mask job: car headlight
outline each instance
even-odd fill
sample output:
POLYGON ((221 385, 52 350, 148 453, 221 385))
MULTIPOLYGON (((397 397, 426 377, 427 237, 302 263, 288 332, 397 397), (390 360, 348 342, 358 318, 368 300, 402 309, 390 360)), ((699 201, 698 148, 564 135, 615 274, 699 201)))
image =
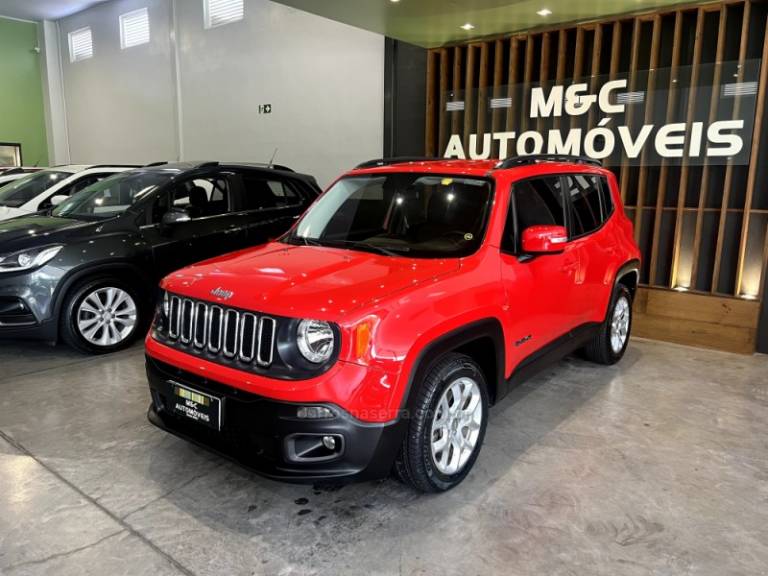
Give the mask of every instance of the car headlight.
POLYGON ((63 246, 58 245, 39 248, 34 248, 13 253, 0 255, 0 272, 11 272, 22 271, 36 268, 45 264, 51 260, 62 250, 63 246))
POLYGON ((327 322, 314 320, 302 320, 299 324, 297 330, 297 343, 299 351, 306 360, 315 364, 319 364, 327 361, 332 355, 334 351, 335 339, 334 333, 331 327, 327 322))

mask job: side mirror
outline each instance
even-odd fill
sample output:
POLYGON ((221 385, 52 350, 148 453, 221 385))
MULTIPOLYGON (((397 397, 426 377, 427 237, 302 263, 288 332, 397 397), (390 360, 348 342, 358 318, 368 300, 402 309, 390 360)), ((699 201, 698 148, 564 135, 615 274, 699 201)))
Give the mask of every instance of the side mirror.
POLYGON ((186 211, 177 209, 172 209, 164 214, 162 218, 162 224, 165 226, 171 226, 178 223, 190 221, 191 219, 190 215, 186 211))
POLYGON ((54 196, 50 198, 50 205, 54 207, 58 206, 68 199, 68 196, 64 195, 54 195, 54 196))
POLYGON ((546 225, 532 226, 524 230, 522 236, 522 251, 527 254, 541 254, 562 252, 566 243, 568 242, 568 236, 566 228, 562 226, 546 225))

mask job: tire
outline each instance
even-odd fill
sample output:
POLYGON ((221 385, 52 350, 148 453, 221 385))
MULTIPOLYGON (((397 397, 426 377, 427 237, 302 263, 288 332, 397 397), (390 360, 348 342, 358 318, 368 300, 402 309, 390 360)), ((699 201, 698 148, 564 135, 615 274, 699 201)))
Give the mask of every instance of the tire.
POLYGON ((626 350, 631 332, 632 318, 632 296, 627 287, 621 284, 617 284, 614 290, 606 317, 598 333, 584 348, 584 354, 587 359, 600 364, 609 365, 617 363, 623 356, 626 350), (616 315, 623 312, 624 316, 617 319, 616 315))
POLYGON ((488 419, 489 401, 485 378, 478 364, 466 355, 449 353, 435 362, 425 378, 414 391, 416 395, 406 437, 395 461, 394 472, 399 479, 422 492, 442 492, 457 486, 470 472, 480 452, 484 438, 488 419), (449 415, 455 399, 454 390, 471 394, 462 402, 467 402, 464 421, 453 420, 449 415), (437 451, 433 449, 433 442, 445 438, 445 449, 437 451), (466 450, 456 450, 462 444, 466 450), (437 428, 432 427, 437 421, 437 428), (455 422, 460 424, 457 429, 455 422))
POLYGON ((130 283, 115 277, 103 277, 84 281, 74 286, 68 293, 63 304, 60 319, 60 329, 62 340, 71 347, 85 354, 106 354, 129 347, 143 331, 147 308, 139 290, 130 283), (91 310, 104 312, 108 316, 101 316, 91 310), (96 302, 101 303, 103 308, 97 308, 96 302))

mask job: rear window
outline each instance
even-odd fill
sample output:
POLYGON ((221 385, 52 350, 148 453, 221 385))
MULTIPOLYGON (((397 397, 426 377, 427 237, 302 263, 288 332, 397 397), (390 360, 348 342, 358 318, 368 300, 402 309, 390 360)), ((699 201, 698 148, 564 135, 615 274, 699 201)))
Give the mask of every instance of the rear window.
POLYGON ((275 208, 298 205, 302 200, 290 183, 280 180, 267 178, 257 174, 242 174, 244 189, 244 210, 253 210, 275 208))

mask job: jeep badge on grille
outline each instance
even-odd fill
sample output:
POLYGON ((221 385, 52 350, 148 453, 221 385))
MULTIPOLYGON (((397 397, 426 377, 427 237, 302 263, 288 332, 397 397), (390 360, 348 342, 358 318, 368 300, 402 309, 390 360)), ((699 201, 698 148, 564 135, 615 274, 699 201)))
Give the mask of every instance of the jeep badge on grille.
POLYGON ((234 295, 233 291, 226 290, 220 287, 218 287, 212 290, 211 290, 210 294, 215 297, 219 298, 223 300, 229 300, 234 295))

